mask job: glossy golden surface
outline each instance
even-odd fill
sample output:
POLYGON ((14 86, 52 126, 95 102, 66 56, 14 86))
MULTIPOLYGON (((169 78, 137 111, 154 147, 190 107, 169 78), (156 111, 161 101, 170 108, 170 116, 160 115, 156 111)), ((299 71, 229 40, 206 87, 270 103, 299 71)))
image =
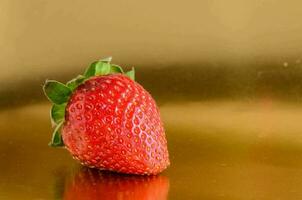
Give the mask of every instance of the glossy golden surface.
MULTIPOLYGON (((164 190, 169 190, 169 199, 263 199, 299 199, 302 195, 301 189, 302 183, 302 141, 300 121, 302 120, 302 107, 298 104, 281 103, 265 99, 257 101, 230 101, 171 102, 161 106, 161 112, 166 127, 172 166, 161 175, 168 179, 170 187, 164 186, 164 190)), ((75 175, 79 166, 70 156, 65 149, 56 149, 48 147, 51 130, 49 120, 49 103, 42 102, 34 104, 8 109, 3 109, 0 114, 1 139, 0 143, 0 158, 2 162, 0 176, 0 199, 62 199, 66 190, 65 182, 75 175)))

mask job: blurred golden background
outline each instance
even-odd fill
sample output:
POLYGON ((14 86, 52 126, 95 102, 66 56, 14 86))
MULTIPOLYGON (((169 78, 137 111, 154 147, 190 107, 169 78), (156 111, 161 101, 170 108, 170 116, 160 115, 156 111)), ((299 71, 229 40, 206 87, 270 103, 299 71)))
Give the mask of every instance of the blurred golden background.
POLYGON ((102 57, 113 56, 115 63, 129 67, 135 66, 138 71, 138 80, 148 88, 155 84, 161 84, 153 91, 154 95, 169 93, 176 96, 195 96, 202 92, 202 97, 223 96, 254 95, 259 88, 276 90, 279 96, 295 98, 300 97, 302 36, 300 1, 294 0, 289 2, 277 0, 239 0, 221 1, 217 0, 197 1, 154 1, 150 2, 134 0, 126 1, 56 1, 32 0, 30 2, 14 0, 1 0, 0 13, 0 47, 1 51, 0 62, 1 71, 0 76, 0 86, 1 102, 6 101, 4 97, 8 95, 31 96, 41 96, 40 86, 46 78, 66 80, 83 71, 86 66, 93 61, 102 57), (144 75, 149 73, 153 74, 146 79, 144 75), (158 78, 163 80, 166 84, 156 81, 158 78), (166 75, 160 77, 161 72, 166 75))
MULTIPOLYGON (((172 166, 157 179, 151 183, 156 185, 158 180, 164 180, 164 187, 156 186, 164 194, 168 193, 169 199, 300 199, 302 195, 302 134, 302 108, 300 103, 302 96, 302 2, 297 0, 286 1, 276 0, 241 0, 141 1, 137 0, 121 1, 114 0, 106 1, 92 0, 88 1, 70 0, 55 1, 37 0, 24 1, 18 0, 0 0, 0 161, 0 199, 64 199, 69 185, 65 183, 66 177, 78 176, 77 164, 64 149, 52 149, 47 146, 51 136, 49 113, 50 106, 43 94, 42 87, 45 79, 54 79, 64 82, 81 73, 92 61, 112 55, 113 62, 127 68, 135 66, 137 81, 141 84, 154 96, 160 108, 167 135, 172 166)), ((112 176, 100 183, 110 185, 112 176)), ((137 191, 136 186, 128 190, 137 191)), ((153 192, 148 190, 151 200, 153 192)))

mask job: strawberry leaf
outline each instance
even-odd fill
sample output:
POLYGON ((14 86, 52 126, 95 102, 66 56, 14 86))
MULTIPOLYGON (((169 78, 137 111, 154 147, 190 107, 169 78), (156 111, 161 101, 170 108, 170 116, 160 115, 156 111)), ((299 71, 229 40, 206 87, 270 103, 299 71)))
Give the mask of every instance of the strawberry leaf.
POLYGON ((86 77, 82 75, 78 75, 77 77, 73 79, 66 83, 67 87, 71 89, 72 91, 76 88, 82 83, 83 83, 86 77))
POLYGON ((84 73, 84 75, 87 79, 88 78, 95 75, 95 70, 96 64, 100 61, 96 61, 94 62, 88 67, 84 73))
POLYGON ((49 146, 54 147, 60 147, 64 146, 64 144, 62 138, 61 132, 60 131, 62 130, 60 130, 63 123, 62 121, 60 124, 58 124, 53 133, 52 139, 50 143, 49 142, 49 146))
POLYGON ((61 104, 67 102, 71 93, 71 91, 68 87, 61 83, 57 81, 51 80, 47 80, 44 85, 43 88, 45 94, 51 102, 55 103, 56 104, 61 104))
POLYGON ((106 75, 110 73, 110 68, 111 70, 110 64, 106 62, 98 61, 100 62, 96 63, 95 70, 95 75, 106 75))
POLYGON ((98 60, 102 62, 110 63, 112 59, 112 57, 108 57, 106 58, 98 60))
POLYGON ((120 66, 113 64, 111 64, 111 66, 110 73, 114 74, 115 73, 122 73, 123 74, 124 73, 122 68, 120 66))
POLYGON ((108 72, 109 74, 110 70, 105 70, 101 68, 103 68, 102 66, 105 62, 105 64, 109 64, 111 62, 112 58, 113 57, 109 57, 107 58, 101 59, 98 61, 93 62, 86 70, 84 74, 85 77, 88 78, 95 75, 105 75, 107 74, 101 74, 104 73, 100 71, 106 71, 108 75, 108 72), (96 67, 98 64, 98 69, 97 69, 98 74, 96 72, 96 67))
POLYGON ((53 104, 53 105, 51 109, 51 118, 54 124, 58 124, 64 120, 65 115, 65 111, 66 103, 62 104, 59 105, 57 104, 53 104))
POLYGON ((135 70, 132 66, 132 69, 124 74, 126 75, 127 76, 134 81, 135 79, 135 70))

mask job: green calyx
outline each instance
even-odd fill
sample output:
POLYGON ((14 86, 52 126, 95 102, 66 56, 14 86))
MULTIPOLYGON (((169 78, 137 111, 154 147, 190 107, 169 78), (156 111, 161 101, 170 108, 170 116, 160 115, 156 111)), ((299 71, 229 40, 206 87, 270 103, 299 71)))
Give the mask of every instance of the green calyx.
POLYGON ((79 75, 75 78, 69 81, 65 84, 59 82, 54 80, 46 80, 46 81, 43 87, 44 92, 48 99, 53 103, 50 114, 52 124, 54 128, 52 139, 49 145, 53 147, 60 147, 64 146, 61 134, 61 128, 64 122, 65 118, 65 111, 67 103, 73 91, 81 84, 91 77, 95 76, 99 76, 118 73, 123 74, 133 80, 135 80, 135 71, 133 67, 129 72, 124 72, 120 66, 110 63, 112 59, 111 57, 103 59, 94 62, 87 68, 83 75, 79 75))

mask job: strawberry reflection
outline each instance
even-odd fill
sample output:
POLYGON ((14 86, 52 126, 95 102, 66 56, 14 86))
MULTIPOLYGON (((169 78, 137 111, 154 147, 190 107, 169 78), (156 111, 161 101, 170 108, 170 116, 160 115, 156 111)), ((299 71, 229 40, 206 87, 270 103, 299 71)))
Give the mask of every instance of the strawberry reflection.
POLYGON ((103 172, 93 169, 83 168, 76 173, 72 179, 66 182, 63 197, 64 200, 94 200, 98 199, 107 200, 153 200, 153 199, 160 200, 166 200, 168 195, 169 185, 169 181, 167 177, 163 176, 138 176, 122 175, 114 173, 103 172))

